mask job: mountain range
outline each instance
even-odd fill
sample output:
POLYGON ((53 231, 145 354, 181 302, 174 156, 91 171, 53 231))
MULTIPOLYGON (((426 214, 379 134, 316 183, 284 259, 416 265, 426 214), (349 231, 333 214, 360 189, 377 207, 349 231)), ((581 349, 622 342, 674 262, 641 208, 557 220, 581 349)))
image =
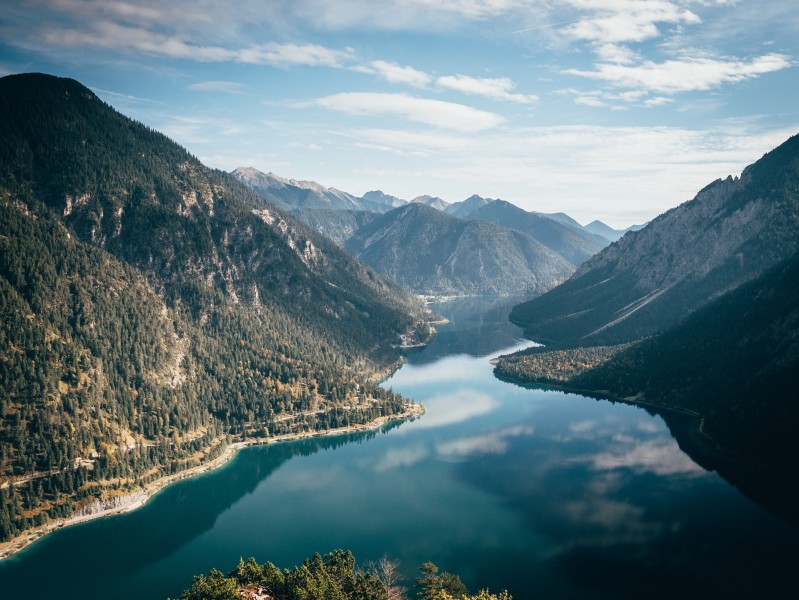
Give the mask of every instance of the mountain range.
POLYGON ((482 294, 539 295, 564 279, 578 266, 611 242, 608 238, 589 232, 565 214, 547 215, 525 211, 507 201, 488 199, 475 195, 461 202, 450 204, 432 196, 420 196, 409 202, 379 191, 372 191, 359 198, 316 183, 289 180, 248 168, 239 168, 232 173, 265 199, 285 207, 301 220, 325 235, 388 278, 416 294, 482 294), (433 208, 435 212, 416 210, 416 205, 433 208), (463 220, 476 223, 465 226, 463 220))
MULTIPOLYGON (((231 174, 273 204, 293 212, 305 209, 338 211, 343 210, 348 211, 352 210, 382 213, 412 203, 424 204, 458 218, 472 218, 473 214, 484 206, 498 202, 513 205, 508 202, 474 195, 464 200, 450 204, 442 199, 428 195, 419 196, 409 201, 377 190, 367 192, 361 197, 312 181, 304 181, 285 178, 273 173, 264 173, 253 167, 238 167, 231 174)), ((576 230, 603 246, 622 237, 627 231, 640 229, 644 225, 635 225, 623 230, 614 229, 600 221, 595 221, 584 227, 575 220, 564 213, 547 213, 533 212, 529 214, 555 221, 565 226, 576 230), (596 236, 603 238, 598 241, 596 236)))
MULTIPOLYGON (((252 167, 240 167, 231 172, 234 177, 276 206, 292 211, 309 209, 314 210, 348 211, 355 210, 381 213, 406 204, 409 202, 377 190, 368 192, 360 198, 332 187, 326 187, 317 182, 288 179, 272 173, 264 173, 252 167)), ((443 210, 450 205, 442 199, 430 196, 420 196, 410 201, 434 207, 439 210, 443 210)))

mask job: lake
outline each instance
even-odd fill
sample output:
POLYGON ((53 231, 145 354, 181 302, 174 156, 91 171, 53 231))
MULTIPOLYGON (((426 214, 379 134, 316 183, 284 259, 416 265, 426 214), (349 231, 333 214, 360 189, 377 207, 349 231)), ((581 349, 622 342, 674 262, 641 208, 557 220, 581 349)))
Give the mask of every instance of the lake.
POLYGON ((641 408, 554 391, 528 389, 494 379, 489 358, 529 345, 506 319, 511 300, 468 298, 432 306, 434 311, 449 318, 429 347, 409 355, 406 364, 383 384, 424 404, 428 412, 416 421, 389 425, 380 431, 244 449, 222 469, 167 487, 139 511, 60 530, 0 564, 0 598, 120 599, 173 598, 190 585, 193 576, 215 567, 228 572, 243 556, 289 568, 317 551, 350 548, 361 563, 386 556, 400 561, 400 570, 411 581, 419 565, 428 560, 459 575, 472 590, 507 588, 516 600, 535 598, 705 597, 763 595, 793 580, 799 551, 799 528, 756 505, 717 474, 705 470, 680 449, 663 419, 641 408))

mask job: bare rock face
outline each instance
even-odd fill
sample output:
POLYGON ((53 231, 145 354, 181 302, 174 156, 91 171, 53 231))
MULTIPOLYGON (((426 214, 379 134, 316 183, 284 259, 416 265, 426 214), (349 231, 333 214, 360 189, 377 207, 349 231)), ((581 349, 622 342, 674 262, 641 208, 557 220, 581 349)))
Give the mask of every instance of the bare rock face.
POLYGON ((695 198, 659 216, 642 230, 630 232, 579 267, 567 282, 541 297, 516 307, 511 318, 526 328, 528 335, 548 339, 583 343, 628 341, 657 332, 675 323, 700 306, 747 281, 756 278, 769 268, 793 255, 799 247, 799 136, 795 136, 745 170, 740 178, 729 177, 714 182, 699 192, 695 198))
POLYGON ((725 214, 726 201, 737 191, 746 187, 742 179, 729 177, 725 180, 716 182, 698 194, 695 199, 665 213, 656 219, 652 225, 639 233, 625 237, 592 260, 588 261, 577 270, 574 277, 578 278, 596 268, 615 262, 615 271, 628 271, 635 275, 637 288, 644 291, 670 286, 690 276, 704 276, 714 269, 719 267, 746 241, 761 231, 768 221, 773 206, 761 200, 756 200, 730 214, 725 214))
POLYGON ((107 498, 98 498, 87 504, 77 512, 77 516, 90 516, 124 509, 140 501, 147 496, 145 491, 137 491, 129 494, 114 496, 107 498))

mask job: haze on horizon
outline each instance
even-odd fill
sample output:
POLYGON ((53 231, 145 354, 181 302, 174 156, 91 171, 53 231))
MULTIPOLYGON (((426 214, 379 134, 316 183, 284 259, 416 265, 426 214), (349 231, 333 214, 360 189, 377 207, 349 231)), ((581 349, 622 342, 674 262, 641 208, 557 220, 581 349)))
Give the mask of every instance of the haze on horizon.
POLYGON ((376 11, 371 1, 286 0, 226 2, 79 0, 5 0, 0 35, 0 75, 36 71, 76 78, 121 112, 172 137, 209 166, 227 170, 246 165, 289 178, 312 180, 359 195, 374 189, 408 199, 427 193, 453 203, 474 194, 508 200, 528 210, 567 213, 584 223, 598 218, 617 228, 644 221, 688 199, 714 179, 735 174, 799 130, 797 59, 799 52, 799 7, 791 0, 388 0, 376 11))

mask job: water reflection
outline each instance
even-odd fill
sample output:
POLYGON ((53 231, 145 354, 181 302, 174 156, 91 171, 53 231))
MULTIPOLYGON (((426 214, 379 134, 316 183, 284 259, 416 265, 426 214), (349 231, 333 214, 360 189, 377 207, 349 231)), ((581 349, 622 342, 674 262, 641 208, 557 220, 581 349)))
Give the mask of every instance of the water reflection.
POLYGON ((431 310, 436 314, 445 315, 450 323, 437 327, 437 333, 430 344, 422 351, 410 352, 406 359, 410 365, 420 365, 433 363, 443 358, 461 353, 476 357, 486 356, 508 347, 518 342, 520 337, 520 329, 509 322, 507 316, 511 307, 526 298, 477 296, 430 304, 431 310))
POLYGON ((456 424, 490 412, 499 406, 499 402, 489 394, 477 390, 466 388, 461 388, 450 393, 434 395, 426 401, 426 405, 433 407, 418 424, 416 428, 432 428, 456 424))
MULTIPOLYGON (((579 399, 582 406, 572 417, 553 424, 552 419, 529 421, 535 435, 505 436, 495 452, 486 452, 458 466, 458 476, 469 485, 495 494, 522 516, 526 528, 544 537, 545 561, 566 580, 584 590, 564 597, 669 597, 678 593, 719 595, 762 592, 766 589, 777 589, 791 579, 792 565, 799 549, 796 530, 783 528, 765 513, 751 510, 744 498, 730 495, 728 486, 684 455, 664 427, 652 427, 653 420, 634 417, 640 410, 628 406, 608 415, 600 404, 579 399)), ((556 588, 549 591, 560 597, 556 588)), ((560 401, 571 402, 566 395, 560 401)))
POLYGON ((441 443, 436 446, 436 451, 439 457, 455 461, 490 454, 506 454, 508 450, 508 439, 523 435, 532 435, 534 431, 532 427, 525 425, 517 425, 488 433, 463 437, 441 443))
MULTIPOLYGON (((99 520, 68 528, 48 536, 19 554, 0 563, 0 588, 3 598, 44 598, 53 596, 47 588, 31 588, 30 583, 38 577, 43 565, 47 565, 48 577, 55 581, 68 581, 91 565, 91 574, 77 589, 66 586, 59 587, 58 598, 81 598, 102 597, 109 586, 116 586, 131 575, 163 559, 214 527, 220 515, 257 488, 259 483, 277 471, 285 463, 296 456, 309 456, 323 450, 332 450, 348 442, 361 442, 375 437, 377 432, 362 432, 353 436, 310 439, 291 444, 278 444, 260 448, 258 452, 241 451, 229 465, 206 475, 194 478, 166 488, 142 508, 131 513, 99 520)), ((136 597, 117 594, 117 597, 136 597)))
MULTIPOLYGON (((381 433, 318 439, 245 451, 224 469, 167 489, 141 511, 59 532, 13 560, 0 563, 0 597, 51 597, 53 590, 29 585, 44 572, 58 584, 57 598, 173 598, 191 582, 192 575, 212 568, 231 569, 242 555, 290 567, 315 552, 349 547, 362 562, 387 555, 400 560, 405 577, 412 578, 418 565, 431 560, 445 570, 457 572, 471 588, 509 589, 517 600, 536 597, 584 599, 738 594, 742 591, 768 597, 769 588, 791 581, 793 563, 799 554, 799 532, 755 506, 714 473, 706 471, 671 436, 677 425, 642 409, 549 390, 531 390, 497 381, 487 357, 522 345, 514 335, 500 336, 473 355, 458 345, 456 355, 428 362, 423 351, 383 384, 426 404, 427 414, 413 422, 388 426, 381 433)), ((456 302, 451 323, 441 328, 442 335, 462 324, 474 333, 500 317, 470 317, 456 302)))
POLYGON ((697 425, 694 419, 687 418, 678 414, 664 413, 663 418, 680 448, 705 469, 717 472, 750 499, 799 528, 799 480, 796 476, 796 470, 786 472, 781 469, 768 471, 751 466, 741 457, 718 452, 707 444, 707 440, 697 434, 697 425))

